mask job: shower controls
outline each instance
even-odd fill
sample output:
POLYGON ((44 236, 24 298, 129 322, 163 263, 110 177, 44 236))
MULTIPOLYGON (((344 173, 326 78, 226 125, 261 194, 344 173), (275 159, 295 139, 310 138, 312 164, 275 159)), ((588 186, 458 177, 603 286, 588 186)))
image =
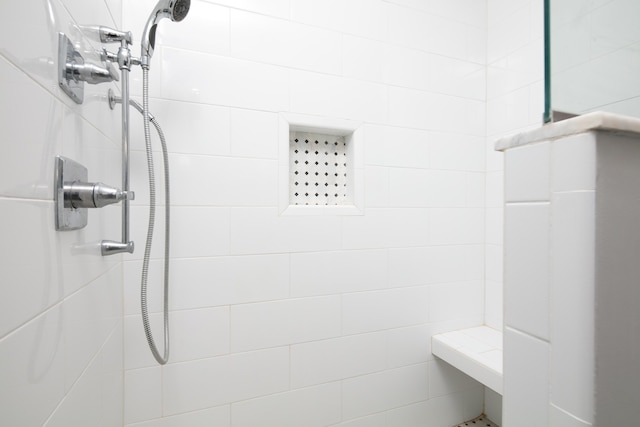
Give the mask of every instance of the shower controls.
POLYGON ((112 43, 119 42, 123 40, 132 45, 132 33, 129 31, 122 31, 112 28, 100 25, 80 25, 78 27, 85 36, 92 40, 102 43, 112 43))
POLYGON ((84 86, 83 82, 67 78, 66 64, 84 61, 80 53, 74 47, 71 42, 65 34, 59 32, 58 61, 58 81, 61 88, 72 100, 78 104, 82 104, 84 97, 84 86))
POLYGON ((93 64, 81 63, 67 63, 65 71, 67 80, 82 81, 92 84, 107 83, 113 81, 118 81, 119 77, 116 69, 111 62, 106 62, 104 67, 98 66, 93 64))
POLYGON ((130 45, 133 41, 132 34, 130 31, 122 31, 108 27, 104 26, 99 26, 98 30, 100 37, 101 42, 106 43, 115 43, 123 41, 130 45))
POLYGON ((125 192, 117 188, 106 185, 100 182, 92 183, 78 181, 68 184, 64 184, 65 207, 70 207, 75 209, 84 208, 99 208, 125 200, 133 200, 134 196, 132 192, 125 192))
MULTIPOLYGON (((58 74, 58 79, 59 85, 63 91, 73 99, 75 103, 82 104, 84 97, 84 82, 91 84, 95 84, 106 83, 119 80, 119 76, 117 70, 110 60, 103 61, 103 65, 97 65, 86 62, 81 54, 73 45, 65 34, 59 32, 58 74)), ((104 56, 103 59, 109 59, 104 56)))
POLYGON ((125 200, 134 200, 134 192, 127 192, 99 182, 95 183, 87 182, 88 173, 86 168, 80 164, 67 158, 58 155, 56 159, 55 178, 55 187, 54 199, 56 207, 56 231, 82 229, 87 223, 87 208, 99 208, 125 200))
POLYGON ((55 227, 57 231, 75 230, 83 228, 87 225, 87 209, 75 209, 70 206, 66 208, 65 197, 65 184, 70 184, 74 182, 82 182, 87 181, 88 175, 87 168, 72 160, 59 156, 55 158, 55 181, 54 194, 55 216, 55 227))

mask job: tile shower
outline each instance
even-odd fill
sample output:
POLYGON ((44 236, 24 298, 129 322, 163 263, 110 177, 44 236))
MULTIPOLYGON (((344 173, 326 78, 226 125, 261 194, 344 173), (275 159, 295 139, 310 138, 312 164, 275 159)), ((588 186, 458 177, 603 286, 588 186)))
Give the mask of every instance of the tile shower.
MULTIPOLYGON (((59 153, 89 165, 90 178, 106 182, 119 181, 119 116, 105 104, 106 87, 89 87, 88 102, 78 107, 61 93, 55 80, 56 32, 74 33, 75 24, 104 24, 133 31, 138 38, 153 1, 109 0, 28 0, 7 4, 1 27, 0 70, 3 99, 0 198, 3 221, 3 285, 0 292, 0 425, 200 426, 452 426, 485 410, 484 387, 431 356, 428 337, 436 333, 484 323, 501 328, 502 159, 492 148, 496 138, 539 124, 542 107, 542 3, 537 1, 473 0, 439 1, 193 0, 189 17, 179 27, 163 26, 151 71, 151 110, 166 130, 172 167, 173 219, 171 281, 172 360, 166 367, 158 367, 146 349, 139 311, 140 254, 105 259, 92 252, 92 244, 106 235, 119 235, 118 208, 90 213, 88 229, 64 233, 53 231, 52 173, 54 156, 59 153), (362 144, 363 213, 359 215, 280 215, 280 113, 361 122, 362 144)), ((133 240, 143 242, 148 204, 141 131, 133 134, 133 240)), ((152 324, 161 326, 161 297, 151 291, 152 324)), ((160 281, 160 250, 153 254, 151 283, 160 281)), ((133 73, 132 90, 139 97, 141 75, 133 73)), ((141 129, 140 118, 132 116, 132 129, 141 129)))

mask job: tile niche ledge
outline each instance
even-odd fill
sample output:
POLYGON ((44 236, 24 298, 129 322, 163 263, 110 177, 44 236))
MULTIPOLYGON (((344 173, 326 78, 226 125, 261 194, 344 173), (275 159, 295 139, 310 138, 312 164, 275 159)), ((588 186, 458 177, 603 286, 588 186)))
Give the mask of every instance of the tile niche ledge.
POLYGON ((436 356, 458 369, 499 394, 503 395, 503 333, 486 325, 434 335, 432 339, 432 353, 436 356))

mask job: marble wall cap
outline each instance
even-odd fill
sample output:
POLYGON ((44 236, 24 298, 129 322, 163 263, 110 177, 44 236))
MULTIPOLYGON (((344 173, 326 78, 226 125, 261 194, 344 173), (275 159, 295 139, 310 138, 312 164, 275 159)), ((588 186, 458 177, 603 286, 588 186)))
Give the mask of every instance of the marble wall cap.
POLYGON ((640 134, 640 119, 607 112, 594 112, 553 123, 547 124, 535 129, 499 139, 495 144, 496 151, 503 151, 533 143, 552 140, 571 135, 578 134, 590 131, 599 131, 618 132, 636 134, 640 134))

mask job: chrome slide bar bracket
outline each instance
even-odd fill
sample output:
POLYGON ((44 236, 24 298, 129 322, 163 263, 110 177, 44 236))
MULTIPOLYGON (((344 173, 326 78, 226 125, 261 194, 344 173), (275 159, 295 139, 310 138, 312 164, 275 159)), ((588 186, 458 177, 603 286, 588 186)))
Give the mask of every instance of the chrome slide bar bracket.
MULTIPOLYGON (((121 116, 122 118, 122 188, 125 193, 130 193, 130 129, 129 94, 129 73, 131 69, 131 65, 135 65, 137 61, 132 57, 129 46, 132 42, 132 37, 130 32, 124 32, 106 27, 99 27, 101 42, 108 43, 120 43, 120 47, 116 55, 103 50, 105 57, 116 60, 120 70, 121 76, 121 86, 122 98, 128 101, 122 104, 121 116)), ((124 199, 122 206, 122 238, 120 242, 106 240, 102 242, 101 249, 102 255, 106 256, 124 252, 133 253, 134 249, 134 242, 130 240, 130 204, 128 199, 124 199)))

